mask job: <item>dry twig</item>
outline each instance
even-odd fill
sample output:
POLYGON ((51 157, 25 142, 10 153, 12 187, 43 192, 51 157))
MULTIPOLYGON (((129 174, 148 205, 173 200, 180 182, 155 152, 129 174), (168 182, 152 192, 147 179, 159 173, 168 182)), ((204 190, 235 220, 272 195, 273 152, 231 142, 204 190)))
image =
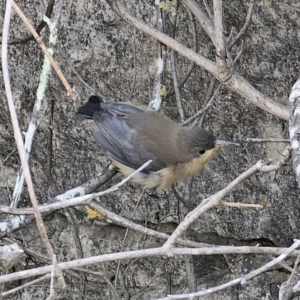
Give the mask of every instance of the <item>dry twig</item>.
POLYGON ((251 0, 249 6, 247 13, 246 19, 244 24, 243 26, 237 35, 232 40, 227 46, 227 50, 230 51, 235 44, 236 44, 246 31, 250 23, 251 18, 255 3, 255 0, 251 0))
POLYGON ((33 207, 37 225, 41 235, 41 237, 46 247, 49 257, 52 258, 53 256, 53 250, 48 237, 40 212, 38 208, 38 204, 34 190, 33 184, 29 167, 27 159, 27 155, 25 149, 21 131, 19 125, 18 119, 13 99, 10 82, 8 68, 7 46, 11 12, 12 0, 7 0, 6 5, 6 9, 4 21, 2 40, 2 67, 5 87, 8 104, 12 122, 13 126, 15 139, 17 146, 23 169, 26 181, 31 202, 33 207))
MULTIPOLYGON (((59 263, 58 267, 62 270, 72 269, 84 266, 106 262, 113 261, 138 258, 159 256, 163 256, 170 257, 168 256, 196 255, 229 254, 242 254, 248 253, 280 255, 280 259, 276 258, 274 263, 268 264, 268 268, 259 268, 261 272, 266 270, 277 263, 281 260, 292 254, 295 256, 299 255, 299 251, 294 250, 300 245, 300 241, 296 241, 290 248, 283 248, 274 250, 274 248, 270 247, 261 248, 259 247, 238 247, 224 246, 192 249, 190 248, 171 248, 173 247, 165 248, 166 247, 152 248, 143 250, 127 251, 120 253, 103 254, 102 255, 59 263)), ((3 283, 39 275, 50 273, 52 269, 52 265, 46 266, 12 273, 0 276, 0 283, 3 283)), ((255 270, 237 280, 237 284, 242 281, 249 280, 254 277, 254 272, 257 276, 257 270, 255 270)))
POLYGON ((263 142, 261 143, 266 142, 284 143, 290 143, 290 140, 289 139, 285 139, 269 138, 264 139, 254 138, 247 138, 246 141, 249 142, 259 142, 257 143, 263 142))
MULTIPOLYGON (((54 60, 52 56, 47 49, 43 42, 41 38, 37 33, 26 17, 16 3, 12 0, 12 5, 17 14, 18 14, 26 26, 34 37, 40 47, 49 60, 53 68, 62 82, 65 87, 68 96, 69 96, 75 101, 76 98, 74 94, 74 90, 69 84, 63 74, 60 68, 54 60)), ((3 38, 2 41, 3 43, 3 38)))

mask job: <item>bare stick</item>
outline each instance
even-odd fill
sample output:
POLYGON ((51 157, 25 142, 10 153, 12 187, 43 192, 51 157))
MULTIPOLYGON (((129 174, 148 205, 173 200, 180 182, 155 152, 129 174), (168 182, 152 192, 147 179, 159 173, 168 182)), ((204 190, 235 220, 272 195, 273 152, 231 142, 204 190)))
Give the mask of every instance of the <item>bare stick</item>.
POLYGON ((55 276, 55 266, 57 263, 56 259, 56 255, 54 253, 53 257, 51 274, 50 285, 50 291, 49 295, 50 294, 47 299, 48 300, 52 299, 55 294, 54 284, 55 276))
MULTIPOLYGON (((78 187, 69 190, 55 197, 54 199, 50 200, 48 204, 57 201, 63 202, 64 201, 69 200, 77 196, 84 195, 91 193, 111 179, 117 172, 114 167, 107 172, 98 175, 94 178, 78 187)), ((21 227, 32 222, 35 219, 31 216, 24 216, 28 213, 25 212, 19 216, 15 216, 4 221, 0 222, 0 238, 10 233, 15 230, 17 230, 21 227)), ((13 210, 9 210, 14 214, 18 214, 18 210, 13 210)), ((1 212, 9 212, 5 209, 10 209, 7 207, 1 212)), ((68 205, 65 207, 72 206, 73 205, 68 205)), ((33 214, 33 209, 30 213, 33 214)), ((52 210, 51 206, 49 212, 52 210)))
POLYGON ((79 73, 74 67, 68 58, 66 54, 61 48, 58 44, 57 46, 57 50, 58 48, 59 53, 65 60, 68 65, 72 71, 76 76, 81 83, 93 94, 95 94, 99 95, 102 99, 107 100, 106 97, 98 92, 86 82, 84 81, 82 77, 79 73))
MULTIPOLYGON (((40 47, 49 60, 53 68, 62 82, 65 87, 68 96, 70 96, 74 102, 76 98, 74 94, 74 91, 68 83, 62 72, 60 68, 54 60, 52 56, 49 52, 46 47, 42 41, 41 37, 37 34, 35 30, 21 10, 16 3, 12 0, 12 5, 17 14, 18 14, 26 26, 34 37, 40 47)), ((2 42, 3 44, 3 40, 2 38, 2 42)))
POLYGON ((300 281, 299 274, 298 272, 297 276, 294 277, 299 280, 297 282, 292 288, 292 291, 295 295, 295 293, 299 293, 300 291, 300 281))
POLYGON ((211 72, 211 71, 217 74, 217 69, 216 64, 202 56, 197 54, 192 50, 186 47, 180 43, 176 41, 167 35, 144 23, 139 20, 131 15, 120 2, 113 0, 107 0, 107 1, 114 11, 122 18, 131 25, 135 27, 141 31, 153 37, 158 40, 162 43, 168 46, 185 57, 194 62, 208 71, 211 72))
POLYGON ((225 40, 223 36, 223 19, 222 15, 223 11, 223 7, 222 4, 223 0, 213 0, 214 17, 215 33, 215 39, 216 55, 216 59, 219 72, 223 79, 222 81, 226 81, 230 78, 230 74, 227 67, 226 58, 227 58, 226 51, 225 40))
POLYGON ((244 208, 251 208, 264 209, 266 208, 266 204, 253 204, 239 203, 241 202, 235 203, 223 201, 220 201, 219 205, 222 206, 232 207, 241 208, 239 209, 244 208))
MULTIPOLYGON (((48 213, 56 210, 66 208, 71 206, 75 206, 85 204, 89 204, 92 199, 99 197, 116 190, 121 186, 127 182, 133 176, 142 170, 149 165, 152 161, 150 160, 144 164, 132 174, 125 178, 120 182, 107 190, 96 193, 88 194, 84 194, 81 196, 73 198, 72 197, 77 194, 84 193, 85 189, 86 189, 86 185, 81 186, 68 191, 63 194, 58 196, 53 199, 57 200, 61 201, 50 204, 43 205, 38 207, 41 213, 48 213)), ((15 209, 7 207, 0 206, 0 212, 3 213, 13 214, 20 215, 29 215, 34 214, 34 210, 30 208, 15 209)))
POLYGON ((183 0, 182 2, 186 5, 195 16, 199 23, 205 31, 215 46, 216 46, 215 35, 215 31, 214 26, 211 19, 210 20, 207 16, 199 6, 194 0, 183 0))
MULTIPOLYGON (((189 248, 167 248, 162 247, 158 248, 152 248, 143 250, 127 251, 120 253, 114 253, 102 255, 59 263, 58 266, 61 270, 65 270, 90 265, 97 264, 105 262, 146 257, 182 255, 196 255, 229 254, 235 254, 244 253, 245 249, 251 248, 254 253, 259 253, 261 248, 257 247, 240 247, 222 246, 220 247, 214 247, 193 249, 189 248)), ((52 269, 52 265, 12 273, 0 276, 0 283, 3 283, 39 275, 50 273, 52 269)), ((295 244, 291 247, 280 252, 283 254, 284 258, 297 248, 295 244)), ((240 278, 237 283, 241 282, 244 278, 247 280, 253 278, 252 275, 256 271, 252 271, 247 275, 240 278)), ((299 255, 299 251, 295 251, 295 255, 299 255)), ((272 247, 269 248, 272 252, 272 247)), ((277 264, 280 261, 276 260, 277 264)))
MULTIPOLYGON (((147 228, 135 223, 128 220, 114 213, 109 211, 98 204, 94 202, 82 202, 79 204, 90 204, 90 207, 101 214, 105 218, 109 219, 116 225, 136 231, 146 235, 155 237, 160 239, 167 240, 170 236, 170 235, 147 228)), ((234 247, 233 251, 236 252, 245 254, 249 253, 264 254, 280 255, 286 248, 264 247, 234 247)), ((229 247, 222 248, 223 246, 219 246, 202 243, 198 243, 193 241, 185 240, 179 238, 176 243, 183 246, 188 247, 193 247, 197 248, 210 247, 215 248, 217 252, 214 254, 221 253, 218 251, 228 251, 229 247), (217 250, 221 248, 223 249, 217 250)), ((27 209, 27 213, 33 214, 33 209, 27 209)), ((294 256, 300 255, 300 252, 295 252, 294 256)), ((43 206, 39 206, 40 209, 43 213, 43 206)), ((48 205, 49 207, 56 204, 56 203, 48 205)), ((70 201, 74 201, 75 203, 75 199, 71 199, 70 201)))
POLYGON ((246 31, 250 23, 252 14, 254 8, 255 2, 255 0, 251 0, 249 6, 247 13, 246 20, 243 26, 240 31, 234 38, 227 46, 227 50, 230 51, 232 48, 239 40, 246 31))
MULTIPOLYGON (((152 236, 161 239, 166 240, 171 236, 167 234, 162 232, 159 232, 143 226, 130 221, 114 213, 109 211, 98 204, 94 202, 90 203, 90 207, 99 213, 106 218, 110 220, 115 224, 120 226, 126 228, 139 232, 148 236, 152 236)), ((188 240, 178 239, 177 242, 180 245, 188 247, 197 247, 201 248, 202 247, 209 246, 209 244, 199 243, 192 241, 188 240)))
MULTIPOLYGON (((181 95, 179 87, 177 71, 177 64, 176 55, 174 50, 171 50, 171 67, 172 71, 173 83, 175 94, 176 101, 178 110, 180 117, 181 122, 183 122, 185 118, 184 113, 184 108, 183 110, 181 95)), ((177 22, 177 13, 173 19, 173 38, 175 38, 177 22)), ((178 10, 178 1, 176 0, 174 4, 175 5, 175 9, 178 10)))
POLYGON ((277 162, 277 163, 270 165, 264 165, 261 169, 260 171, 265 172, 270 172, 279 170, 280 168, 284 166, 289 159, 290 159, 291 155, 292 148, 289 146, 287 146, 281 155, 280 159, 277 162))
POLYGON ((257 143, 264 142, 273 142, 278 143, 276 142, 281 143, 279 142, 286 143, 290 143, 290 140, 289 139, 285 139, 269 138, 265 139, 253 138, 247 138, 246 141, 249 142, 259 142, 257 143))
MULTIPOLYGON (((51 71, 51 67, 50 62, 45 55, 41 74, 38 88, 36 94, 36 99, 33 110, 31 119, 29 123, 28 128, 25 139, 25 149, 29 159, 29 153, 31 152, 31 148, 33 140, 36 130, 38 126, 38 121, 41 117, 43 110, 43 101, 49 77, 51 71)), ((24 182, 24 174, 22 168, 21 168, 18 173, 12 199, 11 207, 17 207, 23 190, 24 182)), ((57 31, 56 24, 58 21, 61 11, 59 8, 58 11, 54 18, 54 22, 51 24, 49 18, 47 21, 50 32, 49 40, 52 45, 56 45, 57 37, 57 31)), ((48 51, 53 55, 53 49, 49 47, 48 51)), ((62 5, 62 1, 60 1, 60 8, 62 5)))
POLYGON ((298 256, 294 264, 294 267, 289 278, 287 282, 287 284, 290 284, 293 278, 296 274, 296 270, 297 270, 299 264, 300 256, 298 256))
MULTIPOLYGON (((188 8, 187 10, 191 23, 192 23, 193 47, 193 49, 196 54, 197 52, 198 45, 197 40, 197 33, 195 21, 191 12, 188 8)), ((178 85, 180 89, 186 82, 189 78, 195 66, 194 62, 190 62, 190 64, 186 73, 183 78, 178 85)), ((174 88, 175 87, 171 87, 165 97, 173 95, 175 93, 174 88)))
MULTIPOLYGON (((195 114, 184 122, 183 121, 182 125, 186 125, 193 121, 207 111, 210 106, 212 105, 213 101, 218 93, 221 86, 221 84, 219 84, 215 91, 213 95, 205 106, 205 107, 200 110, 195 114)), ((214 82, 211 86, 212 86, 213 89, 214 84, 214 82)))
POLYGON ((2 67, 5 87, 8 104, 12 122, 14 131, 14 135, 18 150, 28 189, 28 191, 34 211, 34 213, 36 220, 37 226, 41 235, 41 237, 46 247, 49 257, 52 258, 53 256, 53 250, 49 240, 47 234, 41 215, 38 209, 38 205, 34 189, 29 167, 28 165, 27 156, 24 145, 14 104, 11 88, 8 69, 8 61, 7 52, 8 36, 10 20, 12 0, 7 0, 4 22, 2 40, 2 67))
POLYGON ((46 274, 41 277, 26 283, 13 289, 0 293, 0 296, 4 298, 6 296, 11 295, 9 294, 14 294, 22 289, 27 288, 25 287, 31 286, 42 281, 47 280, 50 278, 51 278, 51 274, 46 274))
MULTIPOLYGON (((197 290, 197 286, 194 269, 194 265, 193 256, 186 256, 184 257, 186 273, 186 277, 188 288, 190 293, 196 292, 197 290)), ((199 300, 199 298, 194 298, 194 300, 199 300)))
MULTIPOLYGON (((165 60, 164 60, 166 48, 164 44, 163 44, 159 41, 157 41, 157 53, 156 68, 156 72, 154 77, 153 90, 152 96, 151 100, 149 104, 149 107, 156 111, 160 109, 162 101, 162 97, 161 92, 163 77, 163 72, 165 68, 165 60)), ((156 10, 157 8, 157 27, 159 31, 159 32, 163 32, 163 25, 162 21, 163 17, 162 15, 163 13, 157 4, 156 10)))
MULTIPOLYGON (((136 211, 139 204, 144 194, 146 188, 144 187, 142 191, 134 208, 134 210, 132 214, 132 218, 136 217, 135 216, 136 211)), ((117 267, 115 274, 115 282, 114 286, 117 287, 118 280, 120 267, 121 261, 119 261, 117 267)), ((129 232, 129 228, 127 228, 125 233, 121 247, 120 252, 124 252, 123 251, 125 245, 125 242, 127 238, 129 232)))
MULTIPOLYGON (((14 41, 9 41, 10 46, 11 45, 18 44, 24 44, 31 40, 35 39, 34 38, 32 35, 28 35, 28 36, 18 39, 12 40, 14 41)), ((50 0, 47 7, 44 15, 50 18, 52 13, 55 1, 56 0, 50 0)), ((35 30, 39 35, 40 33, 44 27, 45 27, 46 23, 45 21, 41 21, 35 30)))
POLYGON ((171 64, 173 80, 173 83, 175 94, 177 106, 180 117, 181 122, 183 122, 185 118, 184 117, 184 110, 182 105, 181 96, 179 88, 177 73, 177 65, 175 55, 176 55, 174 51, 175 50, 171 50, 171 64))
POLYGON ((206 11, 208 15, 210 20, 213 20, 213 16, 210 8, 206 0, 203 0, 204 5, 206 9, 206 11))
POLYGON ((279 290, 279 300, 286 300, 293 299, 292 295, 300 291, 298 290, 299 284, 300 275, 299 272, 299 262, 300 256, 298 256, 294 264, 294 268, 291 270, 291 274, 288 280, 287 281, 282 283, 279 290))

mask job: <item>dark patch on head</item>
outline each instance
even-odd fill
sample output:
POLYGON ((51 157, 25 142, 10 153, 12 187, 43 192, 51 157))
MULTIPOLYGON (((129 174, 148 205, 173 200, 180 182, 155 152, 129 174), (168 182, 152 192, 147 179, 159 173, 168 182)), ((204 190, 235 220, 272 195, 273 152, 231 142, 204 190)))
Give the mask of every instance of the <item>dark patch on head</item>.
POLYGON ((196 147, 200 147, 204 149, 202 150, 206 150, 213 149, 215 146, 216 139, 213 134, 203 129, 198 127, 194 127, 189 130, 188 139, 189 137, 188 146, 191 148, 196 147))

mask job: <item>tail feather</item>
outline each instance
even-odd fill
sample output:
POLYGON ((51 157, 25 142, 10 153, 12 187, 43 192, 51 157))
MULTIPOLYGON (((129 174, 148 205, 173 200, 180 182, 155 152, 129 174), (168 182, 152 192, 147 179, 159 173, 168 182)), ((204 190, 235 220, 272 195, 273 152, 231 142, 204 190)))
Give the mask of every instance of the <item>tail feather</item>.
POLYGON ((92 119, 94 113, 101 110, 101 103, 105 101, 101 98, 101 97, 93 95, 89 99, 84 105, 80 107, 76 113, 76 116, 80 118, 88 119, 92 119))

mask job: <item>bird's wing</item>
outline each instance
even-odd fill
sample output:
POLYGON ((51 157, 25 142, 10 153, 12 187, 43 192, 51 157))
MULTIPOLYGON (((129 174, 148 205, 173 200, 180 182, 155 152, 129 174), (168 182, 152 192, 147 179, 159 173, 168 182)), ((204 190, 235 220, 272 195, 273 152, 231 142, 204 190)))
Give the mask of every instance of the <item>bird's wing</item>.
POLYGON ((141 109, 121 102, 119 105, 108 105, 106 111, 94 112, 93 119, 100 131, 94 134, 95 139, 98 144, 107 151, 111 153, 112 157, 121 163, 131 168, 136 169, 146 162, 151 159, 153 162, 148 167, 143 170, 143 172, 156 171, 165 167, 166 165, 156 157, 156 155, 147 149, 143 143, 138 141, 136 137, 136 130, 130 126, 126 120, 126 116, 133 114, 145 112, 141 109))
POLYGON ((128 103, 120 102, 104 102, 106 103, 101 103, 101 110, 115 116, 122 117, 128 116, 134 114, 139 114, 145 112, 145 111, 143 108, 139 107, 137 107, 128 103))

